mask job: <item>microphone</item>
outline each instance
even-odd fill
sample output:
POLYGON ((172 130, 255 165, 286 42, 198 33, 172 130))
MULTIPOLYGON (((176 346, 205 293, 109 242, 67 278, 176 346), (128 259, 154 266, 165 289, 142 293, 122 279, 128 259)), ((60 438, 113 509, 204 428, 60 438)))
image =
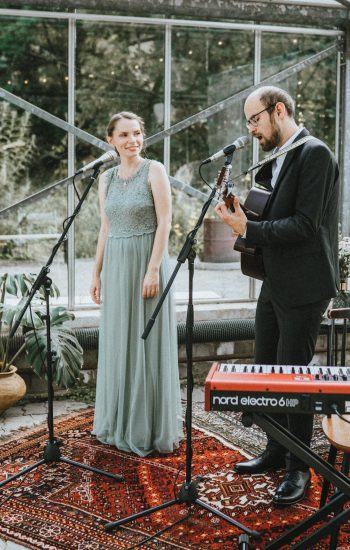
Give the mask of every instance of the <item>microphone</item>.
POLYGON ((202 162, 202 165, 205 164, 215 161, 220 158, 231 154, 236 150, 241 149, 245 147, 249 141, 249 140, 248 136, 241 136, 232 143, 233 144, 228 145, 202 162))
POLYGON ((105 153, 98 158, 91 162, 85 165, 76 172, 76 176, 78 174, 84 173, 89 170, 98 168, 104 164, 111 161, 116 160, 118 159, 118 155, 115 150, 110 150, 105 153))

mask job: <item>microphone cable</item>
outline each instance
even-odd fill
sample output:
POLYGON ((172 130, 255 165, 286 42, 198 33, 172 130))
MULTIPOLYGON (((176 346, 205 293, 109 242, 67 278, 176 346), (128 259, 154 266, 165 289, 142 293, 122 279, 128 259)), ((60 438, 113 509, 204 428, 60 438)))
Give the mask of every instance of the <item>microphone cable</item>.
POLYGON ((199 173, 200 177, 204 183, 208 186, 210 190, 213 190, 213 188, 206 180, 202 174, 201 170, 202 168, 205 164, 202 162, 199 167, 199 173))

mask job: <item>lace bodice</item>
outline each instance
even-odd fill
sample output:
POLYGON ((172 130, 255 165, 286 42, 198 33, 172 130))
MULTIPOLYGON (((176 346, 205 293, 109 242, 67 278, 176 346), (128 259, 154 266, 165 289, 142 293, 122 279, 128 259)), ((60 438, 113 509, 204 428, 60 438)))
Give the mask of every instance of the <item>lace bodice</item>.
POLYGON ((152 233, 156 230, 157 225, 155 208, 150 184, 148 180, 149 169, 151 161, 146 159, 135 173, 131 177, 124 179, 120 178, 118 174, 118 167, 114 167, 106 171, 105 175, 106 179, 106 190, 105 211, 109 221, 109 236, 114 237, 122 237, 152 233))

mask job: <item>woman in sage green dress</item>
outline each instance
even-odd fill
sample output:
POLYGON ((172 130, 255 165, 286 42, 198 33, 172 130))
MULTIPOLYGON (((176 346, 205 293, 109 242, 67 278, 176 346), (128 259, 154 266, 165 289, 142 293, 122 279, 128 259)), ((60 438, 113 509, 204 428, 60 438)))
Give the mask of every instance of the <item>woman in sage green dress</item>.
POLYGON ((175 311, 171 293, 166 299, 146 340, 140 338, 156 304, 158 296, 165 286, 169 277, 167 246, 171 222, 171 195, 169 181, 162 163, 142 158, 140 154, 143 146, 144 128, 142 119, 133 113, 123 112, 112 117, 107 128, 107 142, 114 146, 120 157, 120 165, 104 172, 100 177, 99 188, 101 220, 91 292, 92 301, 102 305, 101 314, 95 412, 93 432, 100 441, 114 445, 121 450, 144 456, 154 451, 169 453, 178 447, 182 434, 175 311))

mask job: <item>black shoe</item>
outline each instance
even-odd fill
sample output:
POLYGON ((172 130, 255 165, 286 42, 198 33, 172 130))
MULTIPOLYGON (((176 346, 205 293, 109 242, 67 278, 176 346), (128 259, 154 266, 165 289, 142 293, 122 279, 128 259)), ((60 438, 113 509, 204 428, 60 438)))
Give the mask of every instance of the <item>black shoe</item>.
POLYGON ((247 461, 235 464, 234 469, 237 473, 244 474, 253 474, 262 473, 272 469, 272 470, 276 470, 280 468, 285 466, 285 462, 284 457, 278 456, 272 453, 266 449, 262 454, 255 458, 247 461))
POLYGON ((305 471, 297 470, 286 471, 285 478, 278 488, 273 498, 273 503, 278 506, 288 506, 296 503, 302 500, 305 496, 310 483, 311 476, 309 470, 305 471))

